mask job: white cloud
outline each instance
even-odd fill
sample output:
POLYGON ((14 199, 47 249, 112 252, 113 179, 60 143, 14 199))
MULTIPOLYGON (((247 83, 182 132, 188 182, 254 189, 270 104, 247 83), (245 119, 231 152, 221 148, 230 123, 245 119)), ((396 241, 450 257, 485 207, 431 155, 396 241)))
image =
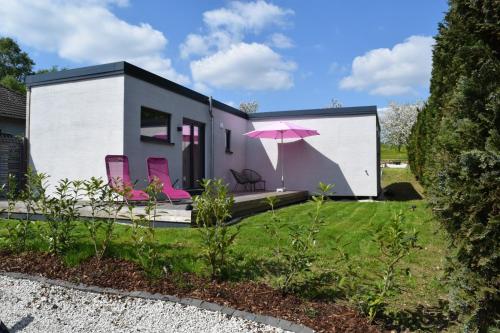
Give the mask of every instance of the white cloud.
POLYGON ((429 82, 432 66, 432 48, 434 44, 434 38, 427 36, 411 36, 402 43, 396 45, 391 49, 385 48, 375 49, 353 59, 351 74, 340 81, 340 87, 344 89, 353 89, 361 91, 369 91, 370 94, 388 96, 415 94, 418 88, 426 87, 429 82))
MULTIPOLYGON (((257 34, 267 27, 274 26, 282 27, 286 26, 286 17, 294 14, 293 10, 285 9, 261 0, 253 2, 246 2, 234 1, 229 3, 228 7, 224 7, 204 12, 203 19, 207 32, 205 35, 195 34, 189 34, 179 48, 181 57, 185 59, 191 56, 202 56, 229 48, 233 45, 242 42, 247 33, 257 34)), ((282 35, 281 42, 285 43, 286 36, 282 35)))
POLYGON ((201 93, 206 95, 210 95, 212 93, 212 89, 207 86, 207 85, 202 82, 195 82, 193 86, 194 90, 195 90, 201 93))
POLYGON ((187 77, 176 72, 172 66, 171 61, 162 54, 168 42, 164 34, 145 23, 136 25, 130 24, 116 17, 109 9, 109 5, 128 6, 128 0, 86 0, 82 1, 60 0, 22 0, 16 1, 0 0, 0 33, 14 37, 23 43, 39 51, 56 52, 60 57, 74 62, 94 64, 125 60, 180 83, 186 83, 190 81, 187 77))
POLYGON ((273 33, 269 38, 269 45, 281 49, 292 48, 294 45, 293 41, 288 37, 284 35, 281 33, 273 33))
POLYGON ((283 89, 287 89, 293 86, 293 80, 291 74, 297 67, 295 63, 290 61, 284 61, 281 56, 265 45, 256 43, 249 44, 245 43, 240 43, 232 46, 227 50, 223 50, 199 60, 191 62, 191 70, 195 81, 209 84, 218 88, 241 88, 251 90, 258 90, 271 89, 276 90, 283 89))
POLYGON ((271 38, 267 44, 254 42, 250 43, 244 41, 248 34, 258 35, 263 31, 271 27, 284 28, 287 24, 286 18, 294 14, 292 10, 282 8, 262 0, 250 2, 232 1, 225 7, 207 11, 203 13, 204 28, 202 33, 195 33, 189 34, 179 48, 181 58, 186 59, 199 57, 190 61, 191 73, 196 86, 200 86, 206 89, 212 87, 225 88, 229 89, 238 88, 250 90, 269 89, 286 89, 293 86, 292 72, 296 69, 296 64, 286 60, 279 54, 272 50, 271 47, 282 48, 287 48, 293 45, 290 39, 284 35, 279 33, 271 34, 271 38))
POLYGON ((205 55, 209 53, 210 46, 208 42, 205 37, 197 34, 189 34, 183 44, 180 45, 180 52, 181 58, 185 59, 192 55, 205 55))
POLYGON ((237 34, 246 31, 251 31, 257 33, 264 29, 268 25, 285 25, 285 18, 294 13, 292 10, 281 8, 273 4, 268 3, 265 1, 259 0, 254 2, 244 2, 236 1, 229 3, 228 7, 221 8, 205 12, 203 16, 204 23, 213 30, 227 30, 237 34))

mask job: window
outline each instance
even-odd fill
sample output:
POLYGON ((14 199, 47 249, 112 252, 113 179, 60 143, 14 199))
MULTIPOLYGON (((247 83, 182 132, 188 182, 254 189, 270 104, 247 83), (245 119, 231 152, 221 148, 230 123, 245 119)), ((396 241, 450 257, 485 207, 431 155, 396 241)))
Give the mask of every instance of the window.
POLYGON ((231 148, 231 130, 226 129, 225 132, 225 149, 226 153, 232 153, 231 148))
POLYGON ((146 141, 169 143, 171 143, 170 130, 170 114, 160 111, 145 107, 141 107, 141 140, 146 141))

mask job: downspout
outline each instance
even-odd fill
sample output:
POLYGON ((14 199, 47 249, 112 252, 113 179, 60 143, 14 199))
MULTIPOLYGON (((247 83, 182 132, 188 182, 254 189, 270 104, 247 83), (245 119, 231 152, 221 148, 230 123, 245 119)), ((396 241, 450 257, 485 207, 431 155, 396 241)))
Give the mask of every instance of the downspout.
POLYGON ((215 162, 214 147, 215 143, 214 122, 213 105, 212 96, 209 96, 209 110, 211 130, 210 156, 211 154, 210 161, 211 161, 210 170, 209 175, 210 173, 210 178, 214 178, 215 162))
POLYGON ((25 137, 24 141, 25 155, 25 166, 24 164, 26 174, 30 165, 30 134, 31 102, 31 86, 28 86, 27 92, 26 111, 25 137))

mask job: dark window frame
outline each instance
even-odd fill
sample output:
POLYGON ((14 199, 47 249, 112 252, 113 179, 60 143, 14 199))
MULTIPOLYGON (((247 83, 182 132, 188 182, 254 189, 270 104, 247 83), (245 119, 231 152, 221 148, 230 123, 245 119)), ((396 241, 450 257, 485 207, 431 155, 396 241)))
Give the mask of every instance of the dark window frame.
POLYGON ((231 149, 231 137, 232 131, 229 129, 225 129, 225 152, 229 154, 233 154, 232 150, 231 149))
POLYGON ((175 145, 172 141, 172 137, 171 126, 172 116, 170 113, 156 109, 144 106, 141 106, 140 123, 140 127, 142 130, 142 112, 145 111, 160 113, 166 116, 167 117, 165 126, 167 131, 167 139, 162 139, 140 134, 140 140, 145 142, 149 142, 162 144, 169 145, 175 145))

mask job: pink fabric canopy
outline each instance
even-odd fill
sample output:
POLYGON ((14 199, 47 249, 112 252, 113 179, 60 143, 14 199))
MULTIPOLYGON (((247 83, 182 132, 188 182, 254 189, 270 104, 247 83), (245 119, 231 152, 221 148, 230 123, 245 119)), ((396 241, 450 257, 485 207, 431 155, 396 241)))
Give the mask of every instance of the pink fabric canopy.
POLYGON ((271 124, 261 129, 256 130, 243 134, 253 138, 261 138, 282 139, 303 138, 305 137, 319 135, 318 131, 313 129, 309 129, 289 122, 282 121, 271 124))
MULTIPOLYGON (((290 139, 303 138, 311 136, 320 135, 317 130, 311 129, 306 128, 289 122, 283 121, 279 121, 281 122, 276 122, 257 130, 256 130, 243 134, 252 138, 260 138, 281 139, 281 143, 283 144, 283 139, 290 139)), ((284 169, 284 152, 282 147, 281 157, 282 161, 281 166, 281 173, 282 191, 286 190, 285 186, 284 169)))

